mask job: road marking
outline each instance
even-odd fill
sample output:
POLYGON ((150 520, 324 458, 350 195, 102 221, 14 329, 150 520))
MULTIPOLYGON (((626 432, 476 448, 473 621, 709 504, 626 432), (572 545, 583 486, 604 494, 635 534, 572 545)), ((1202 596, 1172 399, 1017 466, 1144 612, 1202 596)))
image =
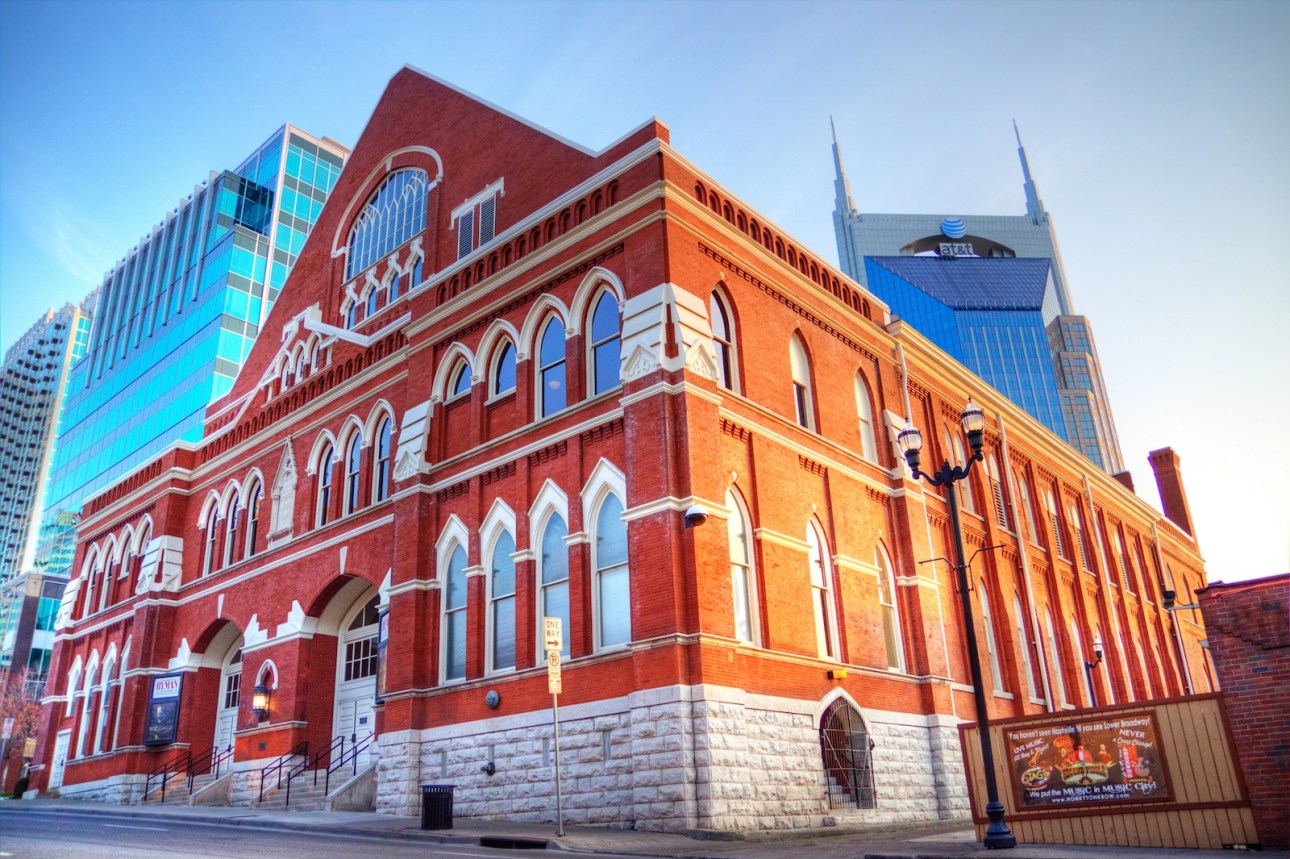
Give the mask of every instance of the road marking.
POLYGON ((147 826, 121 825, 115 824, 103 824, 103 826, 110 828, 115 828, 136 829, 165 832, 170 830, 164 828, 153 827, 147 826))

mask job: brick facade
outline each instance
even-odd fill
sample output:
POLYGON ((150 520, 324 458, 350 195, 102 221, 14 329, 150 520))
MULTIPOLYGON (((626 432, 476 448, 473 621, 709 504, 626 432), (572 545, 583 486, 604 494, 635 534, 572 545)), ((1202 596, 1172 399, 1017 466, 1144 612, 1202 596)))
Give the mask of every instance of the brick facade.
POLYGON ((204 753, 216 743, 233 676, 241 679, 233 742, 236 802, 256 799, 260 766, 304 743, 322 750, 337 736, 373 729, 378 810, 410 812, 421 781, 456 780, 459 813, 533 819, 552 808, 547 678, 538 635, 542 600, 568 600, 564 689, 571 821, 660 829, 804 827, 832 818, 887 822, 963 815, 967 805, 954 726, 973 709, 957 598, 944 560, 951 551, 945 496, 911 479, 891 443, 908 407, 928 440, 924 461, 940 457, 968 394, 987 410, 987 462, 974 469, 964 527, 969 552, 997 545, 974 560, 974 578, 987 589, 997 671, 986 665, 992 714, 1006 716, 1087 705, 1083 664, 1100 633, 1108 658, 1093 674, 1098 700, 1137 700, 1209 688, 1194 661, 1203 627, 1179 625, 1160 605, 1161 588, 1205 581, 1196 542, 904 325, 890 320, 882 304, 721 189, 669 147, 667 127, 652 121, 592 154, 408 68, 391 79, 232 391, 209 411, 207 442, 173 448, 88 504, 56 656, 38 784, 71 795, 138 798, 146 774, 177 747, 204 753), (349 238, 392 170, 424 170, 426 226, 353 277, 345 277, 349 238), (872 750, 876 808, 829 796, 841 777, 821 759, 820 718, 841 697, 872 750), (184 674, 178 746, 147 747, 143 732, 150 678, 170 671, 184 674), (379 704, 358 682, 365 679, 363 608, 374 598, 389 620, 379 704), (258 723, 249 706, 252 686, 272 686, 269 717, 258 723), (615 340, 603 338, 602 297, 617 307, 615 340), (542 391, 562 392, 567 407, 542 417, 542 391), (493 664, 508 651, 506 611, 513 613, 514 667, 493 664), (516 357, 513 390, 499 383, 508 348, 516 357), (352 439, 359 439, 353 510, 348 479, 352 439), (334 466, 327 510, 320 509, 329 448, 334 466), (790 338, 807 362, 792 385, 790 338), (505 555, 514 563, 514 597, 505 596, 505 555), (625 567, 613 558, 625 529, 625 567), (709 517, 687 528, 692 507, 709 517))
POLYGON ((1222 688, 1228 720, 1263 848, 1290 849, 1290 717, 1287 713, 1286 691, 1290 686, 1290 573, 1246 582, 1216 583, 1197 592, 1208 635, 1209 650, 1222 688))

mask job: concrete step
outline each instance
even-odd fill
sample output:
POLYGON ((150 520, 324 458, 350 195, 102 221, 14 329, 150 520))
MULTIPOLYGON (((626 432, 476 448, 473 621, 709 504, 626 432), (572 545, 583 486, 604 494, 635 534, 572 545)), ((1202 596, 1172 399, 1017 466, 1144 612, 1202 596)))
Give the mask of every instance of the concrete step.
POLYGON ((324 785, 326 776, 325 772, 319 773, 317 785, 314 784, 314 773, 308 772, 296 777, 290 785, 290 805, 287 804, 287 786, 275 789, 257 804, 257 808, 267 810, 284 810, 301 811, 320 810, 324 807, 325 795, 324 785))

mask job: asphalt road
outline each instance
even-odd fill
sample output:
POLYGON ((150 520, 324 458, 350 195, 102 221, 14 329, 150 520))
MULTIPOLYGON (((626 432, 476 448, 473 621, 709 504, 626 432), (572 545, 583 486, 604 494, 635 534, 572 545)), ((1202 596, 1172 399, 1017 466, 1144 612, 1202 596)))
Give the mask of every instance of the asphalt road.
POLYGON ((388 857, 541 857, 544 851, 503 849, 437 844, 404 839, 373 838, 198 823, 62 813, 25 812, 0 814, 0 857, 22 859, 161 859, 197 857, 265 857, 269 859, 323 859, 336 856, 360 856, 364 859, 384 859, 388 857))

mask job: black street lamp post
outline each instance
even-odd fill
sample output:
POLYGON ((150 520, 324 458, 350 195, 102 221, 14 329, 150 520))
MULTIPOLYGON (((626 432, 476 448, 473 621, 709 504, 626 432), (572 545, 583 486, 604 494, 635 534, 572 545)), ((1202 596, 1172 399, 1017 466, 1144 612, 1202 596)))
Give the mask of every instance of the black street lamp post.
POLYGON ((975 463, 982 460, 984 413, 969 400, 961 416, 962 425, 973 454, 963 466, 952 466, 947 460, 935 474, 929 475, 920 470, 921 432, 911 424, 898 434, 897 443, 916 479, 920 478, 935 486, 946 486, 956 559, 957 582, 965 625, 966 642, 975 700, 977 721, 987 798, 986 811, 989 821, 983 845, 991 849, 1015 847, 1016 839, 1004 821, 1004 808, 998 797, 987 707, 968 585, 966 560, 956 491, 953 484, 966 478, 975 463))
POLYGON ((1091 706, 1096 708, 1098 705, 1094 684, 1092 670, 1102 662, 1103 658, 1103 644, 1100 635, 1096 635, 1094 639, 1093 645, 1095 660, 1091 662, 1086 660, 1083 665, 1085 667, 1091 706))

